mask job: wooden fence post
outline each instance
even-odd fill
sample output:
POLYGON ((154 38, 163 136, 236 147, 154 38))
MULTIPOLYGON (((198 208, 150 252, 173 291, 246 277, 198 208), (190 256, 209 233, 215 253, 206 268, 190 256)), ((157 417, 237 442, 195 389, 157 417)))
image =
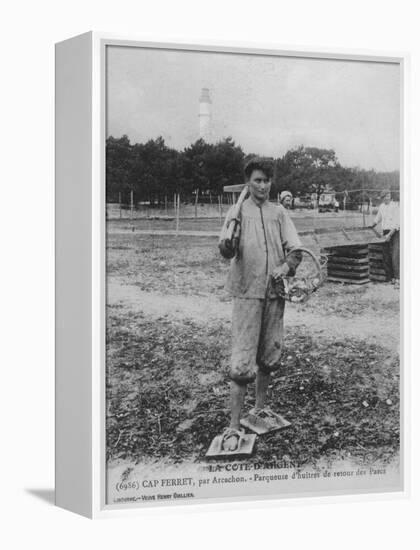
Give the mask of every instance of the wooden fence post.
POLYGON ((195 198, 195 218, 197 218, 197 211, 198 195, 199 191, 197 187, 195 194, 196 195, 195 198))
POLYGON ((178 234, 179 228, 180 208, 180 194, 178 193, 176 201, 177 208, 176 217, 176 231, 178 234))

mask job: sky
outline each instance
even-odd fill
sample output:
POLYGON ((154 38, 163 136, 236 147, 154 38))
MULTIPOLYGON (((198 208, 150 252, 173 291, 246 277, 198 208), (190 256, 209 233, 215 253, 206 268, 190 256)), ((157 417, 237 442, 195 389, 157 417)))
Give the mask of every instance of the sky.
POLYGON ((342 165, 382 171, 398 170, 400 161, 400 70, 397 64, 286 57, 138 48, 134 47, 109 46, 107 50, 107 135, 118 137, 127 134, 132 143, 141 143, 162 136, 169 147, 182 150, 199 138, 198 110, 201 88, 210 88, 213 133, 216 139, 231 137, 248 153, 279 157, 292 148, 300 145, 334 149, 342 165))

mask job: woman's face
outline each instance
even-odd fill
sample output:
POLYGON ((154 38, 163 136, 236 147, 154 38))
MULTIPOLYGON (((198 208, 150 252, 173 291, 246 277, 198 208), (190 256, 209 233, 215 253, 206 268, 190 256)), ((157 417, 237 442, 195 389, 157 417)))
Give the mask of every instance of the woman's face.
POLYGON ((263 171, 258 169, 259 170, 253 170, 249 179, 248 184, 251 196, 257 203, 261 203, 266 201, 268 199, 271 186, 271 180, 263 171))

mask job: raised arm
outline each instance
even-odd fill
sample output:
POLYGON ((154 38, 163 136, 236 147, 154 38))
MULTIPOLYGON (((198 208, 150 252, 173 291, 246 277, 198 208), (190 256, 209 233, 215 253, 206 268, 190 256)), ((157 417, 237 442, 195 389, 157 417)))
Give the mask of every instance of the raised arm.
POLYGON ((229 210, 224 223, 219 241, 219 250, 223 257, 230 259, 235 256, 239 244, 240 232, 240 218, 242 205, 248 193, 248 187, 246 184, 242 190, 237 201, 229 210))
POLYGON ((233 211, 234 207, 232 206, 229 210, 225 218, 224 223, 222 229, 220 233, 218 247, 221 254, 224 258, 229 259, 233 258, 236 252, 234 246, 232 239, 228 235, 228 229, 233 217, 234 212, 233 211))

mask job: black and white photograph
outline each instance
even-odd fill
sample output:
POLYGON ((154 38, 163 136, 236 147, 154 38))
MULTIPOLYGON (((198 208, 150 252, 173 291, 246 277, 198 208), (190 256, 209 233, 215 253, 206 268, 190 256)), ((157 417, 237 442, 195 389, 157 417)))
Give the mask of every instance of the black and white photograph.
POLYGON ((400 234, 403 191, 401 184, 401 66, 396 60, 226 50, 216 49, 107 45, 105 62, 106 144, 106 504, 149 505, 217 499, 245 499, 401 491, 403 475, 400 379, 405 374, 400 359, 400 234))
POLYGON ((420 36, 415 2, 253 1, 102 2, 98 0, 64 2, 20 0, 3 5, 2 109, 3 255, 3 462, 1 547, 49 550, 151 548, 189 549, 388 550, 419 548, 420 412, 417 335, 420 287, 417 283, 420 188, 420 36))

